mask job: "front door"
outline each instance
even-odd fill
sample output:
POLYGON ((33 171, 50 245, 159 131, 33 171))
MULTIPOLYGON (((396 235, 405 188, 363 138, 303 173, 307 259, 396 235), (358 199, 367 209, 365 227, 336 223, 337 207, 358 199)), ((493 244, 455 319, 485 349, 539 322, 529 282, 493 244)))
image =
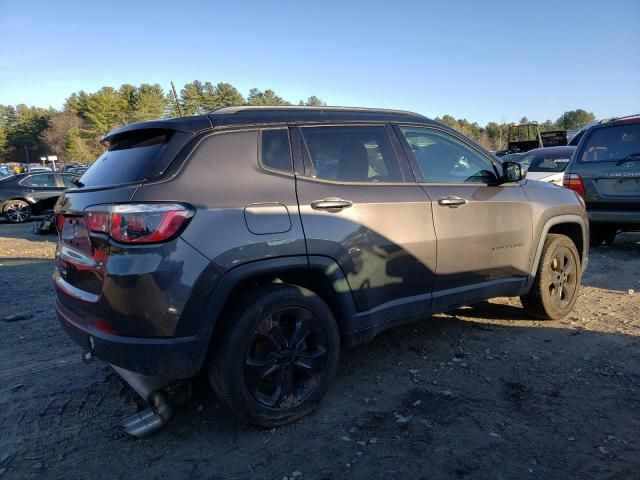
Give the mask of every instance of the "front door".
POLYGON ((437 243, 437 267, 432 306, 438 309, 499 295, 514 295, 528 275, 532 244, 531 207, 523 188, 518 183, 497 185, 497 167, 482 152, 455 135, 439 128, 402 126, 395 130, 401 135, 418 179, 431 200, 437 243))
POLYGON ((416 184, 407 165, 399 163, 401 147, 390 128, 380 124, 375 125, 323 126, 298 127, 292 130, 293 143, 296 154, 296 183, 301 216, 309 255, 328 257, 336 262, 344 273, 363 324, 357 327, 365 328, 371 323, 398 315, 424 312, 429 308, 434 279, 436 251, 434 230, 430 204, 424 190, 416 184))

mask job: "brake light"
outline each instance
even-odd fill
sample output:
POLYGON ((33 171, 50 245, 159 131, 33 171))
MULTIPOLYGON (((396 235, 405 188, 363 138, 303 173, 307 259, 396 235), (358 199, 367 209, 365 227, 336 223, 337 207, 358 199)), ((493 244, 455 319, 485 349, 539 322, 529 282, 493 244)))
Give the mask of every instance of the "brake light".
POLYGON ((55 216, 56 222, 56 226, 58 234, 59 235, 61 234, 65 221, 65 216, 59 213, 56 213, 55 216))
POLYGON ((193 214, 193 209, 181 204, 150 204, 123 204, 99 205, 87 208, 84 213, 86 225, 90 231, 107 234, 116 241, 123 243, 143 244, 164 242, 174 238, 186 225, 193 214))
POLYGON ((563 186, 572 190, 576 192, 582 196, 584 196, 585 192, 584 185, 580 175, 577 174, 565 173, 563 177, 563 186))

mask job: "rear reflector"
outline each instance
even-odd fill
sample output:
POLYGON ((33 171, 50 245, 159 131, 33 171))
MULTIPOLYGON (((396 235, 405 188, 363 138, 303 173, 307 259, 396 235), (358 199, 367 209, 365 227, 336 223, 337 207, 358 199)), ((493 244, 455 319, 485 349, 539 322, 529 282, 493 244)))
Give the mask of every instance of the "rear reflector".
POLYGON ((84 212, 87 227, 91 232, 105 233, 118 242, 132 244, 144 244, 164 242, 176 237, 186 226, 193 213, 192 208, 179 204, 169 204, 139 203, 137 204, 111 204, 88 207, 84 212))
POLYGON ((582 196, 584 196, 585 192, 584 186, 581 177, 577 174, 570 174, 565 173, 563 177, 563 186, 572 190, 576 192, 582 196))

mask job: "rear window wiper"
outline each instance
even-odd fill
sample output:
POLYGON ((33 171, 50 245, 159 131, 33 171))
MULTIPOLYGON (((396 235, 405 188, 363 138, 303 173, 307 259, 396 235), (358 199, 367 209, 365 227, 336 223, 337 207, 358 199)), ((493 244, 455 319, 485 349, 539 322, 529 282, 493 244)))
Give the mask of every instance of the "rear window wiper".
POLYGON ((618 166, 627 161, 637 157, 640 157, 640 150, 639 152, 635 152, 628 155, 617 162, 616 165, 618 166))

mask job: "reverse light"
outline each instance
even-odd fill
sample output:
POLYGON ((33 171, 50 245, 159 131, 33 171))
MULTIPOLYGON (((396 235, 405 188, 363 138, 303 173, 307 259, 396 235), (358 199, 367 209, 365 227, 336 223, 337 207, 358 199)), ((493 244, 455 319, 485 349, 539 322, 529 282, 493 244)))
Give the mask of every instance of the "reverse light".
POLYGON ((563 186, 572 190, 578 193, 579 195, 584 196, 585 192, 584 185, 580 175, 571 173, 565 173, 563 177, 563 186))
POLYGON ((193 215, 193 209, 182 204, 139 203, 135 204, 117 204, 99 205, 87 208, 84 212, 86 226, 91 232, 104 233, 120 243, 141 244, 157 243, 170 240, 179 234, 186 226, 189 220, 193 215))

